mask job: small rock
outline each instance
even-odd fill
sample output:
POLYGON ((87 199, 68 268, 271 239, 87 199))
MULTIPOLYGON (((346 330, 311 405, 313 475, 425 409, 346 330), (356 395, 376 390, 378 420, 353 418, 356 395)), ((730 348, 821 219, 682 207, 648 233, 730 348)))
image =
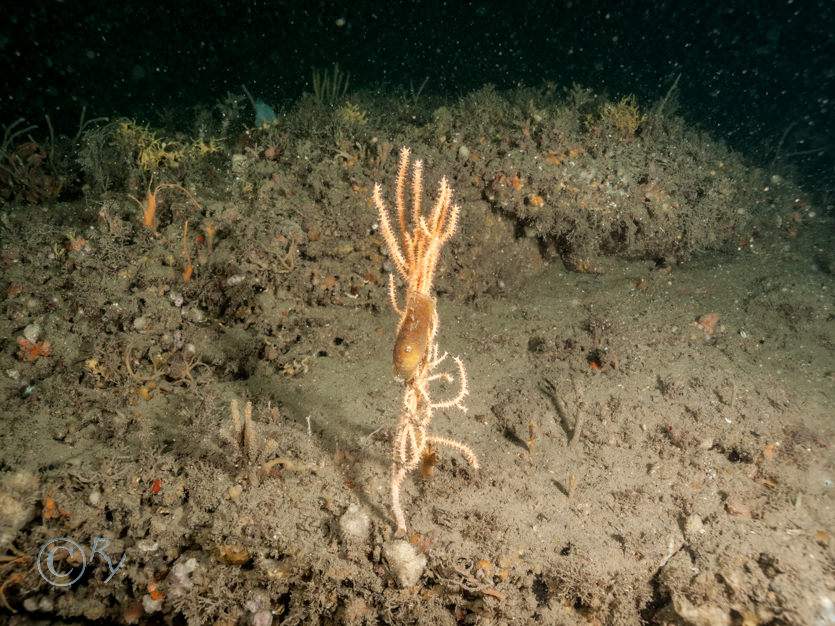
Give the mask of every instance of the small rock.
POLYGON ((151 552, 155 551, 159 549, 159 543, 151 539, 141 539, 136 544, 138 549, 143 552, 151 552))
POLYGON ((699 535, 704 533, 704 527, 702 519, 696 514, 692 514, 685 520, 685 534, 688 539, 691 540, 699 535))
POLYGON ((142 597, 142 605, 145 613, 149 614, 157 612, 162 609, 163 600, 162 598, 156 599, 152 598, 148 593, 142 597))
POLYGON ((405 588, 416 585, 422 574, 427 562, 426 556, 418 554, 413 546, 405 541, 399 540, 386 543, 384 547, 384 552, 390 568, 400 586, 405 588))
POLYGON ((254 614, 252 620, 253 626, 271 626, 273 621, 273 617, 270 610, 261 610, 254 614))
POLYGON ((198 323, 204 322, 206 317, 204 312, 199 308, 195 306, 188 307, 186 316, 188 320, 193 322, 198 323))
POLYGON ((269 611, 259 611, 254 615, 252 617, 252 626, 272 626, 273 620, 273 614, 269 611))
POLYGON ((125 623, 130 624, 136 624, 144 614, 144 610, 141 603, 137 602, 132 602, 125 608, 123 616, 125 623))
POLYGON ((351 504, 339 520, 339 524, 343 539, 348 545, 350 549, 366 542, 368 538, 370 530, 370 517, 358 504, 351 504))
POLYGON ((37 344, 38 341, 42 339, 42 332, 40 326, 34 323, 26 326, 23 331, 23 337, 27 340, 32 344, 37 344))
POLYGON ((707 604, 696 605, 692 604, 683 595, 673 594, 673 606, 676 613, 681 617, 694 626, 730 626, 731 621, 729 615, 720 607, 707 604))

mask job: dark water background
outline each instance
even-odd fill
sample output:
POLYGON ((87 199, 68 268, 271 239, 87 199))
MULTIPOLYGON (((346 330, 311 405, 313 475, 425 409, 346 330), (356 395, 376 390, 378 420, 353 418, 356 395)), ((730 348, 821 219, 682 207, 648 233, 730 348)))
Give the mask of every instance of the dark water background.
POLYGON ((539 86, 546 80, 568 86, 575 82, 616 99, 633 92, 644 107, 663 97, 679 73, 679 114, 759 163, 768 164, 785 132, 780 165, 792 165, 808 188, 830 194, 835 188, 835 119, 832 112, 835 82, 835 3, 823 1, 724 2, 626 2, 537 0, 530 2, 176 2, 107 2, 3 3, 0 25, 0 122, 7 124, 21 116, 44 129, 43 116, 49 113, 59 133, 74 134, 82 105, 90 116, 123 115, 150 122, 162 108, 181 112, 185 129, 192 105, 213 103, 230 91, 240 93, 242 83, 274 107, 286 106, 311 88, 311 67, 325 68, 336 62, 351 75, 351 88, 419 85, 429 75, 426 90, 452 98, 488 83, 507 89, 520 84, 539 86))

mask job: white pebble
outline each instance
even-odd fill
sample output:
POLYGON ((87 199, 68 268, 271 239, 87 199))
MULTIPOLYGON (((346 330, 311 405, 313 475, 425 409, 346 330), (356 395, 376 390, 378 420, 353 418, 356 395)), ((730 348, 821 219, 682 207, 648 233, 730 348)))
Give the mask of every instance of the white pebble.
POLYGON ((28 340, 31 344, 35 344, 41 339, 42 335, 40 326, 34 323, 28 325, 24 328, 23 333, 24 338, 28 340))
POLYGON ((398 583, 402 587, 411 587, 416 585, 422 574, 427 562, 426 556, 418 554, 413 546, 405 541, 400 540, 386 543, 384 547, 384 552, 390 568, 398 583))
POLYGON ((340 528, 344 541, 352 547, 367 541, 370 530, 370 517, 358 504, 351 504, 339 520, 340 528))

